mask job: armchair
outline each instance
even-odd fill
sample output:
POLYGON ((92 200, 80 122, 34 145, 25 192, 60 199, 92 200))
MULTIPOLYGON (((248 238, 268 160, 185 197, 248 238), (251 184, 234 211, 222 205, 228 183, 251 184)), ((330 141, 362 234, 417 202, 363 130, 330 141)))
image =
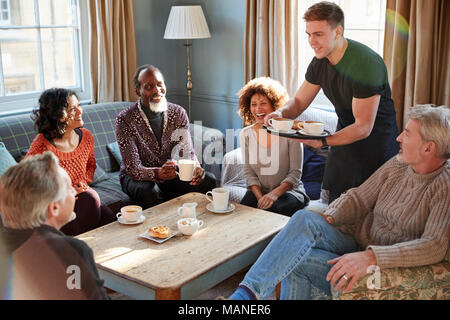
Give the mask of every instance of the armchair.
POLYGON ((450 246, 446 254, 445 260, 437 264, 418 267, 404 268, 392 268, 381 270, 381 274, 380 289, 369 289, 367 283, 373 279, 373 275, 368 275, 358 280, 353 289, 348 293, 343 293, 332 290, 332 296, 333 300, 358 300, 362 299, 366 300, 450 300, 450 246))

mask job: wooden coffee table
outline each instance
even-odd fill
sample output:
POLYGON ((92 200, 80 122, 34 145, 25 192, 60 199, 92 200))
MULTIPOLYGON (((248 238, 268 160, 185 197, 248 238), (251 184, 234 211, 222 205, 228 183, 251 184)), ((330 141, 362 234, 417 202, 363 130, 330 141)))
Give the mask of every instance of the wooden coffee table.
POLYGON ((80 235, 76 237, 84 241, 92 248, 101 278, 105 280, 106 287, 136 299, 192 299, 251 264, 256 260, 275 234, 279 232, 288 221, 288 217, 234 203, 236 208, 232 213, 218 214, 210 212, 205 208, 209 202, 203 193, 190 193, 144 211, 146 219, 141 225, 123 225, 116 222, 80 235), (197 202, 197 217, 204 221, 204 226, 192 236, 185 236, 180 233, 162 244, 138 237, 152 226, 159 225, 166 225, 177 232, 177 208, 187 202, 197 202))

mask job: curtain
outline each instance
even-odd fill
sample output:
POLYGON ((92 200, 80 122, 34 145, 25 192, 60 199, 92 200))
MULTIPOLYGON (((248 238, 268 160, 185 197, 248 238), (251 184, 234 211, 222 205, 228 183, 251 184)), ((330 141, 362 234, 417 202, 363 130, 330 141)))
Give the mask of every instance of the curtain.
POLYGON ((135 90, 132 81, 134 73, 137 68, 137 58, 136 37, 134 13, 134 0, 89 0, 89 14, 91 33, 90 63, 91 69, 92 88, 93 92, 92 97, 93 103, 117 101, 132 101, 136 100, 135 90))
POLYGON ((245 35, 245 58, 244 67, 245 73, 244 78, 246 83, 255 77, 268 76, 279 81, 284 85, 291 96, 293 97, 299 85, 298 67, 299 51, 299 25, 300 21, 298 0, 247 0, 246 12, 245 35))
POLYGON ((404 126, 408 118, 407 109, 413 105, 431 103, 450 107, 450 0, 387 0, 386 25, 384 48, 384 58, 388 69, 393 98, 397 112, 397 120, 400 131, 404 126))

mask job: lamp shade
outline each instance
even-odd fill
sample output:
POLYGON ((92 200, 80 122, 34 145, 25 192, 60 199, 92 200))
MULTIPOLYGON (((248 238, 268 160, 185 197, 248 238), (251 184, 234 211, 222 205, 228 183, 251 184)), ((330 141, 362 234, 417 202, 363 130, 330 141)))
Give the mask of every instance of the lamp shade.
POLYGON ((198 39, 211 37, 205 17, 202 10, 201 6, 172 6, 165 30, 164 39, 198 39))

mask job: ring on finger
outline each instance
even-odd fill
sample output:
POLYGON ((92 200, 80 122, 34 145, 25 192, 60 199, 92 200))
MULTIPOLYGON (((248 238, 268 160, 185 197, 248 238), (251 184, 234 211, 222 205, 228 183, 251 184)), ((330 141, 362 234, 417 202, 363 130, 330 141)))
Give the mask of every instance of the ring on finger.
POLYGON ((344 274, 343 277, 345 280, 348 280, 348 276, 347 278, 346 274, 344 274))

